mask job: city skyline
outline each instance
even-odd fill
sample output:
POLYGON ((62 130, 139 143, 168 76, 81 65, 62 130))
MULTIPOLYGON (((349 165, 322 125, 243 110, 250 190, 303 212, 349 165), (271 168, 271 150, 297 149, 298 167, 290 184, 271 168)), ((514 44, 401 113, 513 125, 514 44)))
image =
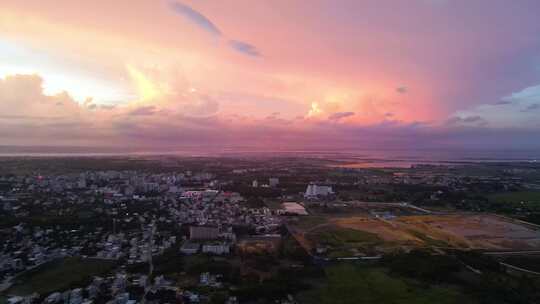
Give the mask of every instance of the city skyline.
POLYGON ((0 145, 23 146, 62 146, 134 148, 163 150, 186 147, 235 146, 280 149, 318 148, 421 149, 540 149, 540 106, 540 22, 536 16, 540 6, 537 1, 468 1, 454 0, 372 1, 186 1, 23 1, 7 0, 0 11, 0 145))

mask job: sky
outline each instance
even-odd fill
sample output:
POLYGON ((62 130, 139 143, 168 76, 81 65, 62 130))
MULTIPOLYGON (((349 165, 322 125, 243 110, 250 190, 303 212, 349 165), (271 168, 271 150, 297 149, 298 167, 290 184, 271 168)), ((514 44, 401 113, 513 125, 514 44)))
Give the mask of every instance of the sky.
POLYGON ((66 0, 3 0, 0 9, 0 145, 29 146, 126 147, 149 150, 178 149, 186 147, 249 147, 261 149, 452 149, 540 150, 540 2, 536 0, 509 1, 505 0, 207 0, 102 0, 88 1, 66 0))

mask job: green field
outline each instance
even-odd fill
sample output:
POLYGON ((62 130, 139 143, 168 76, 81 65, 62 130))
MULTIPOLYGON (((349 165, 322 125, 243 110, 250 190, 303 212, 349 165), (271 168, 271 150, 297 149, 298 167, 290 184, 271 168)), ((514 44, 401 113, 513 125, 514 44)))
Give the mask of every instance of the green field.
POLYGON ((320 216, 302 216, 304 217, 299 217, 297 222, 294 223, 294 226, 304 230, 307 230, 316 226, 324 224, 328 222, 328 219, 324 217, 320 216))
POLYGON ((5 294, 22 295, 27 295, 36 292, 41 295, 45 295, 54 291, 58 291, 70 288, 75 285, 84 283, 93 276, 107 274, 114 266, 116 262, 112 261, 93 259, 69 258, 52 261, 42 265, 37 268, 22 274, 15 279, 13 286, 6 291, 5 294))
POLYGON ((359 230, 356 230, 348 228, 327 228, 329 229, 322 228, 321 230, 317 230, 313 232, 308 233, 307 237, 318 243, 325 245, 338 247, 343 246, 348 246, 356 244, 371 243, 376 243, 382 240, 375 234, 359 230))
POLYGON ((395 276, 390 276, 384 268, 363 265, 345 264, 327 267, 325 271, 327 279, 325 283, 318 289, 305 292, 298 296, 302 303, 311 304, 311 303, 330 304, 382 303, 405 304, 431 304, 435 303, 442 304, 451 304, 455 303, 466 304, 477 303, 463 294, 457 287, 447 286, 436 286, 418 283, 418 282, 395 276))
POLYGON ((381 243, 382 241, 376 234, 348 228, 328 227, 322 227, 306 234, 306 238, 318 246, 324 246, 329 247, 328 256, 332 258, 347 257, 353 256, 360 251, 365 253, 365 250, 368 250, 381 243))
POLYGON ((488 196, 489 201, 502 204, 507 203, 518 204, 522 202, 528 203, 532 203, 536 205, 540 205, 540 191, 518 191, 514 192, 509 192, 493 194, 488 196))

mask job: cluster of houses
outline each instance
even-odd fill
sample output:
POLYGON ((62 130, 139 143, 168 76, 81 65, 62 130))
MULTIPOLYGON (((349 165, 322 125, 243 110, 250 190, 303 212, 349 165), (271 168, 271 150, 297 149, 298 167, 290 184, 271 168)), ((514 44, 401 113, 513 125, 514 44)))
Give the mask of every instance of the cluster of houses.
MULTIPOLYGON (((178 246, 179 254, 196 254, 227 255, 232 253, 237 240, 234 227, 242 227, 256 235, 264 235, 277 232, 281 224, 280 218, 267 208, 247 208, 242 204, 243 198, 238 193, 221 191, 215 188, 214 174, 188 172, 184 173, 148 174, 131 171, 106 171, 56 176, 8 177, 11 187, 6 190, 0 189, 0 206, 5 215, 13 215, 14 225, 0 229, 0 234, 4 242, 0 246, 0 291, 9 290, 17 275, 52 260, 71 256, 87 258, 114 260, 122 267, 139 263, 150 263, 153 256, 158 256, 174 246, 178 246), (73 217, 76 224, 33 222, 26 220, 34 214, 41 214, 45 217, 73 217), (198 182, 198 187, 183 187, 181 183, 198 182), (181 232, 188 228, 187 235, 181 232)), ((96 278, 86 287, 54 292, 48 295, 10 296, 10 303, 34 303, 38 297, 46 303, 86 304, 95 302, 96 298, 107 294, 108 303, 128 304, 138 297, 130 293, 131 287, 138 286, 151 298, 153 293, 160 295, 165 292, 195 304, 205 298, 194 291, 179 290, 158 276, 152 283, 148 277, 123 273, 112 277, 96 278)), ((219 274, 202 273, 200 286, 219 286, 219 274)), ((237 301, 232 297, 227 303, 233 304, 237 301)))
MULTIPOLYGON (((60 292, 54 292, 44 297, 41 303, 46 304, 91 304, 97 302, 111 304, 134 304, 143 302, 143 300, 150 303, 164 303, 168 302, 183 303, 198 303, 208 301, 207 297, 193 290, 181 289, 161 275, 150 279, 147 275, 139 274, 130 274, 123 272, 119 272, 115 274, 107 277, 102 277, 96 276, 92 280, 86 287, 82 287, 70 289, 60 292)), ((201 274, 197 285, 203 287, 221 288, 222 284, 220 281, 222 275, 216 275, 206 272, 201 274)), ((8 304, 25 304, 35 303, 40 298, 39 294, 35 293, 27 296, 12 296, 7 299, 8 304)), ((226 304, 238 304, 237 298, 232 296, 226 300, 226 304)))

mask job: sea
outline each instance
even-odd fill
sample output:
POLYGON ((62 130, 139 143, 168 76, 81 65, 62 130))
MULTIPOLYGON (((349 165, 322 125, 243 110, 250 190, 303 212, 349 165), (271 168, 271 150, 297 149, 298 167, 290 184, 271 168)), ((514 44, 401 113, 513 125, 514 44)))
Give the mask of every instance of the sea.
POLYGON ((307 150, 293 149, 267 150, 229 147, 225 148, 215 148, 191 147, 184 149, 176 149, 157 151, 139 149, 125 150, 105 149, 78 147, 26 147, 0 146, 0 158, 15 158, 24 157, 29 158, 62 157, 168 157, 176 156, 183 157, 240 157, 275 158, 284 157, 295 158, 300 157, 326 159, 340 161, 335 167, 356 168, 382 168, 386 167, 401 168, 408 168, 415 165, 445 165, 475 163, 523 162, 530 163, 540 163, 540 151, 536 150, 467 150, 445 149, 351 149, 338 150, 312 149, 307 150))

